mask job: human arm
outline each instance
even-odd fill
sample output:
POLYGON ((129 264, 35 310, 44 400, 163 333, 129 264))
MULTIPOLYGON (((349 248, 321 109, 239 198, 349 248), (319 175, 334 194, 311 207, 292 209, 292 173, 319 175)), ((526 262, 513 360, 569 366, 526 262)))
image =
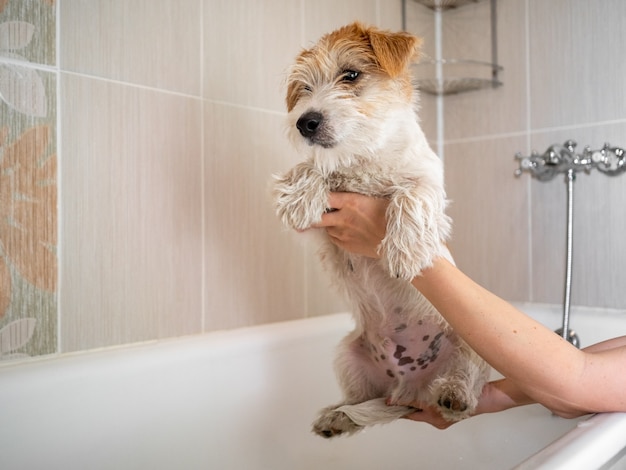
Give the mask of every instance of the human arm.
MULTIPOLYGON (((503 411, 515 407, 536 403, 533 399, 524 393, 516 383, 508 378, 503 378, 486 384, 479 399, 477 407, 472 416, 503 411)), ((437 408, 420 403, 415 402, 407 404, 419 410, 405 417, 409 419, 428 423, 440 429, 448 428, 455 423, 444 419, 437 408)), ((626 335, 589 346, 583 350, 588 353, 595 353, 626 346, 626 335)), ((573 418, 587 413, 582 411, 570 414, 561 413, 561 417, 573 418)), ((558 410, 552 410, 557 414, 558 410)))
MULTIPOLYGON (((411 282, 438 310, 465 341, 480 355, 506 378, 496 385, 490 384, 487 392, 494 392, 478 407, 480 412, 496 411, 527 403, 539 402, 560 416, 573 417, 591 412, 626 411, 626 375, 619 372, 626 367, 626 340, 618 339, 581 351, 574 347, 545 327, 474 282, 445 259, 437 259, 432 267, 425 270, 411 282)), ((325 228, 333 241, 346 250, 372 257, 378 257, 378 248, 385 233, 385 217, 386 201, 356 194, 332 193, 328 204, 338 210, 324 215, 318 227, 325 228)))
POLYGON ((414 279, 413 284, 437 309, 465 341, 491 365, 510 381, 509 391, 514 390, 520 396, 526 396, 530 401, 541 403, 559 416, 574 417, 591 412, 626 411, 626 377, 620 372, 626 365, 626 346, 622 337, 586 350, 579 350, 563 339, 510 304, 478 285, 446 260, 438 259, 433 266, 414 279))
MULTIPOLYGON (((527 396, 510 380, 505 378, 489 382, 484 386, 476 408, 471 416, 502 411, 519 406, 530 404, 535 402, 527 396)), ((404 417, 411 420, 428 423, 440 429, 445 429, 456 423, 449 421, 442 417, 438 408, 434 406, 430 406, 419 402, 405 404, 414 408, 416 411, 404 417)))

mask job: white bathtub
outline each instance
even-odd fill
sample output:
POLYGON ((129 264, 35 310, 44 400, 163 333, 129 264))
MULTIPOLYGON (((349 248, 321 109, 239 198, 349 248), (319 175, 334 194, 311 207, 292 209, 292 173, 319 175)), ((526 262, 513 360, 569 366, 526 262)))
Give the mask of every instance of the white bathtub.
MULTIPOLYGON (((348 314, 330 316, 203 335, 136 346, 0 366, 0 468, 9 470, 28 469, 177 469, 262 470, 437 469, 509 469, 523 462, 519 468, 626 468, 619 456, 626 443, 626 416, 621 414, 598 415, 588 420, 563 420, 536 405, 470 419, 441 432, 425 424, 401 420, 388 425, 376 427, 351 437, 327 441, 310 433, 310 424, 319 408, 337 401, 341 397, 330 366, 335 345, 352 325, 348 314)), ((626 332, 626 316, 604 312, 595 314, 574 310, 571 317, 584 345, 626 332)), ((523 307, 550 327, 557 327, 561 320, 547 308, 523 307)))

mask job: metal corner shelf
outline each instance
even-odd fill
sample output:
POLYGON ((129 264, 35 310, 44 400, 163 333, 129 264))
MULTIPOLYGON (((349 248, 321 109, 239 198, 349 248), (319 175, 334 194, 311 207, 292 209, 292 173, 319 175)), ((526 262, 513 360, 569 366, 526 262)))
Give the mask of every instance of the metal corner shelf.
POLYGON ((423 5, 431 9, 436 10, 446 10, 455 8, 463 6, 468 4, 477 3, 482 0, 412 0, 415 2, 423 5))
MULTIPOLYGON (((502 85, 502 82, 498 80, 497 72, 502 70, 501 66, 488 62, 460 59, 443 59, 438 61, 434 60, 421 62, 413 65, 417 77, 416 80, 417 87, 424 92, 435 95, 450 95, 464 92, 498 87, 502 85), (434 78, 418 78, 422 75, 420 72, 429 68, 436 69, 438 66, 442 68, 442 74, 444 78, 440 79, 434 78), (454 69, 461 67, 466 71, 472 73, 468 76, 454 74, 454 69)), ((437 73, 433 71, 427 74, 436 77, 437 73)))
MULTIPOLYGON (((496 88, 502 86, 498 73, 504 69, 498 64, 497 55, 497 27, 496 0, 490 0, 491 6, 490 10, 491 34, 491 62, 465 59, 442 59, 426 61, 414 65, 417 87, 423 92, 434 95, 443 96, 490 88, 496 88), (461 69, 462 73, 453 73, 461 69)), ((449 10, 472 4, 476 4, 484 0, 412 0, 413 2, 431 9, 437 14, 449 10)), ((406 0, 403 0, 403 25, 406 25, 406 0)))

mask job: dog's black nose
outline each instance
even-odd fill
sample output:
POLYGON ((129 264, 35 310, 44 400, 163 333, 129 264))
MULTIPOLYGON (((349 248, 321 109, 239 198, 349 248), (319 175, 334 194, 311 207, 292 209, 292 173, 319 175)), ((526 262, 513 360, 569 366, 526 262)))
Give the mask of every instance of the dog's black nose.
POLYGON ((302 115, 298 120, 296 124, 297 127, 303 137, 309 138, 315 135, 323 120, 323 116, 320 112, 310 111, 302 115))

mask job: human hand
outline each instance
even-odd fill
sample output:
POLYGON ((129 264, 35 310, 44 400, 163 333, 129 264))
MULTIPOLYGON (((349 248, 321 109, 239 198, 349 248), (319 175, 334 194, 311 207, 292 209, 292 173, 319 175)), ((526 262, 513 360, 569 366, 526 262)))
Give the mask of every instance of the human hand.
POLYGON ((329 195, 328 204, 333 210, 324 214, 320 223, 314 224, 311 228, 324 228, 332 242, 341 248, 347 251, 373 258, 380 258, 379 246, 386 233, 386 210, 389 203, 386 199, 372 197, 354 193, 336 192, 329 195))
MULTIPOLYGON (((522 392, 517 385, 506 378, 486 383, 479 398, 478 404, 471 416, 487 413, 491 413, 503 411, 514 407, 531 404, 535 402, 522 392)), ((444 419, 437 408, 420 402, 413 402, 404 405, 416 408, 417 411, 404 417, 414 421, 425 422, 439 429, 445 429, 456 423, 444 419)))
POLYGON ((410 405, 416 409, 416 411, 404 417, 406 419, 427 423, 439 429, 445 429, 455 424, 455 422, 444 419, 437 408, 433 406, 428 406, 415 402, 410 405))

